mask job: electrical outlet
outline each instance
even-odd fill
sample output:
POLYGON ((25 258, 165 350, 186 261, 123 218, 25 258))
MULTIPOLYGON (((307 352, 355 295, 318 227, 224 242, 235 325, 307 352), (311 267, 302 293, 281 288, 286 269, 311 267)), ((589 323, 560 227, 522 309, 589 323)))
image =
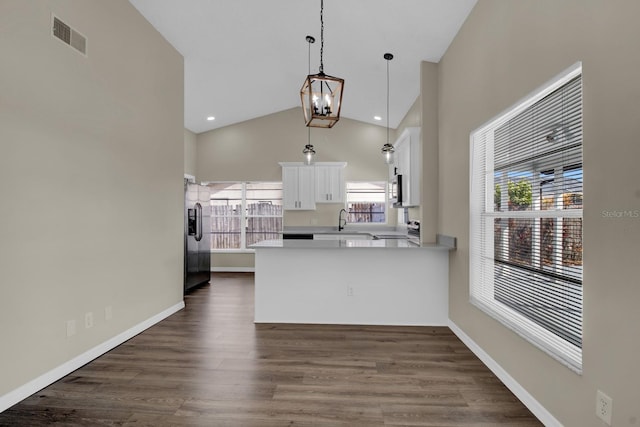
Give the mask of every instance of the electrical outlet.
POLYGON ((612 399, 601 391, 599 390, 597 391, 596 406, 596 415, 601 419, 608 425, 611 425, 612 417, 612 399))
POLYGON ((347 295, 349 296, 353 296, 354 294, 354 290, 352 286, 348 286, 347 289, 347 295))
POLYGON ((92 327, 94 322, 93 321, 93 313, 91 312, 87 312, 85 315, 85 328, 88 329, 92 327))
POLYGON ((66 331, 67 337, 70 337, 76 334, 76 321, 74 320, 68 320, 66 323, 66 331))
POLYGON ((108 321, 112 319, 113 315, 113 311, 112 306, 106 306, 104 311, 105 315, 105 320, 108 321))

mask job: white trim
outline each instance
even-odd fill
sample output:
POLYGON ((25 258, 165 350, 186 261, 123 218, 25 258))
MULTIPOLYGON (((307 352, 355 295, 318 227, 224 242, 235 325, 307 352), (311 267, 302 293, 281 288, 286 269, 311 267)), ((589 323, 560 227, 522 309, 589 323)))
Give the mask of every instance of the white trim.
POLYGON ((474 341, 465 333, 449 318, 448 326, 461 341, 490 369, 519 400, 547 427, 561 427, 564 426, 503 368, 487 353, 474 341))
POLYGON ((185 307, 184 300, 176 304, 106 341, 96 346, 38 377, 0 397, 0 412, 4 411, 12 406, 51 384, 102 355, 159 322, 185 307))
POLYGON ((222 266, 224 267, 211 267, 211 272, 255 272, 255 268, 253 267, 226 267, 222 266))
POLYGON ((233 249, 228 248, 224 249, 212 249, 210 250, 210 254, 253 254, 255 253, 255 249, 250 248, 242 249, 233 249))

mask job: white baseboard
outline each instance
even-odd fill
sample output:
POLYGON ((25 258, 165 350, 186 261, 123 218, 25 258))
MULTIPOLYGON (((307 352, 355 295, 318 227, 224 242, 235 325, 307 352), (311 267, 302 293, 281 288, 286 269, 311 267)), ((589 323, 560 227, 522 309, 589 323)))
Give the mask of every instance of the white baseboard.
POLYGON ((489 368, 522 403, 547 427, 562 427, 562 424, 549 412, 530 394, 505 370, 487 353, 452 321, 449 319, 449 327, 460 340, 489 368))
POLYGON ((253 267, 211 267, 211 271, 214 272, 255 272, 255 268, 253 267))
POLYGON ((184 300, 140 323, 108 340, 98 345, 40 376, 10 392, 0 397, 0 413, 19 402, 67 375, 77 369, 88 363, 138 334, 185 307, 184 300))

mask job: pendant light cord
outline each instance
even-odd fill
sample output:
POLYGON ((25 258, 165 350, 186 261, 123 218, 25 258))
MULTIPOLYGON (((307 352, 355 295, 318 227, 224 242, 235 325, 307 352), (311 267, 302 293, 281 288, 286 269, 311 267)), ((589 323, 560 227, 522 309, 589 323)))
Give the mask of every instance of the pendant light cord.
MULTIPOLYGON (((311 45, 314 41, 313 37, 307 36, 308 46, 308 75, 312 74, 311 73, 311 59, 310 55, 311 45)), ((311 145, 310 138, 311 127, 307 126, 308 132, 308 143, 307 145, 311 145)))
POLYGON ((311 36, 307 36, 308 48, 308 75, 312 74, 311 73, 311 62, 310 53, 312 41, 313 40, 311 36))
POLYGON ((324 31, 323 8, 323 0, 321 0, 321 9, 320 13, 321 29, 321 38, 320 59, 320 64, 319 73, 322 74, 323 72, 323 57, 324 37, 323 35, 324 31))
POLYGON ((389 144, 389 92, 390 94, 389 87, 389 63, 390 59, 387 59, 387 109, 387 113, 386 111, 387 119, 387 144, 389 144))
MULTIPOLYGON (((315 42, 315 38, 307 34, 306 39, 308 43, 308 75, 312 74, 311 73, 311 44, 315 42)), ((311 144, 310 137, 311 127, 307 125, 308 133, 308 138, 307 149, 311 144)))

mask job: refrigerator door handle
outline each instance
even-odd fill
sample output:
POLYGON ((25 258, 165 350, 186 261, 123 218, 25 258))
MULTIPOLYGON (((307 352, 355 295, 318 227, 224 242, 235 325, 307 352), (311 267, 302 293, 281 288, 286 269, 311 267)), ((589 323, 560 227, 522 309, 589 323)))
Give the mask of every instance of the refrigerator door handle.
POLYGON ((195 240, 199 242, 202 238, 203 236, 202 215, 202 207, 200 203, 196 203, 195 205, 196 211, 196 223, 197 233, 195 237, 195 240))

